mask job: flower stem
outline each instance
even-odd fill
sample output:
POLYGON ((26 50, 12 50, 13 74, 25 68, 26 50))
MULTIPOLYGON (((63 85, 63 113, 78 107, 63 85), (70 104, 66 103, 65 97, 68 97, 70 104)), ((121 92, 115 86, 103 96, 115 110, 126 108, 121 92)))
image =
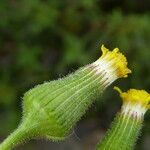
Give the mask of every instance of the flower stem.
POLYGON ((26 131, 26 127, 24 123, 22 124, 11 134, 0 144, 0 150, 10 150, 17 146, 19 144, 25 141, 27 135, 27 137, 29 137, 29 133, 27 129, 26 131))

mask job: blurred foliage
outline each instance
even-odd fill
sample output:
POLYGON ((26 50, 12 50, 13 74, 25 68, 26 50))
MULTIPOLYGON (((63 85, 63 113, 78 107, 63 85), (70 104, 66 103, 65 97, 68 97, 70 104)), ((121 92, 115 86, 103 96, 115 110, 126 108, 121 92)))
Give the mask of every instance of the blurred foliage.
MULTIPOLYGON (((134 71, 128 79, 123 79, 115 83, 122 86, 126 89, 131 87, 149 90, 150 88, 150 42, 150 16, 149 12, 150 8, 150 4, 149 0, 137 1, 94 0, 66 0, 62 1, 58 0, 1 0, 0 3, 0 81, 0 118, 1 122, 0 127, 1 136, 7 134, 18 124, 19 119, 21 116, 21 98, 24 92, 35 85, 43 82, 43 81, 55 79, 63 75, 65 75, 81 66, 89 63, 97 59, 100 55, 100 45, 103 43, 109 48, 119 47, 123 53, 127 56, 130 68, 134 71)), ((108 100, 104 104, 103 108, 99 108, 98 99, 96 103, 96 108, 92 115, 103 118, 102 121, 106 129, 107 128, 119 107, 119 103, 118 98, 110 88, 108 91, 109 95, 104 94, 103 98, 108 100)), ((143 139, 150 131, 150 121, 149 117, 146 117, 143 139)))

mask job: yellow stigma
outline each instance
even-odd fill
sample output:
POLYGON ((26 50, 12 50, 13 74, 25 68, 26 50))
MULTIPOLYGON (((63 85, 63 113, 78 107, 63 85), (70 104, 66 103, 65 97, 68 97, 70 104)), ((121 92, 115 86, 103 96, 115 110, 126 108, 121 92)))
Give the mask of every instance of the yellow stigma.
POLYGON ((102 57, 101 55, 100 59, 103 58, 107 60, 108 61, 112 61, 112 67, 116 68, 118 78, 125 77, 129 76, 126 74, 131 73, 131 71, 129 68, 128 70, 127 63, 128 65, 126 57, 120 52, 119 51, 118 47, 117 49, 116 47, 113 51, 109 51, 109 49, 107 49, 103 44, 101 48, 102 52, 102 57))
POLYGON ((139 104, 143 107, 147 109, 150 109, 150 94, 147 92, 143 90, 130 89, 126 92, 122 92, 122 90, 117 87, 114 87, 114 89, 120 93, 120 96, 123 100, 123 102, 131 102, 133 104, 139 104))

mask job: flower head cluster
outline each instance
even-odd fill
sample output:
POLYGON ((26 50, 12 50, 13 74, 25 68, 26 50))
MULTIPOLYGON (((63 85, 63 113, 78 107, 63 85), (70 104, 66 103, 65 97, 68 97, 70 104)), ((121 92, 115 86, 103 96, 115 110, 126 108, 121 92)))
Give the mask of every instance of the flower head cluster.
POLYGON ((127 63, 128 65, 126 57, 121 53, 121 51, 120 53, 118 48, 116 48, 112 51, 108 50, 103 44, 101 48, 102 52, 102 56, 93 64, 97 66, 97 70, 99 73, 102 69, 103 70, 110 74, 111 76, 112 74, 110 73, 113 73, 116 78, 118 78, 127 77, 130 72, 131 74, 131 70, 129 68, 128 70, 127 63))
POLYGON ((116 68, 116 70, 117 76, 121 78, 121 77, 125 77, 129 76, 127 74, 131 73, 131 70, 127 68, 127 63, 128 65, 126 57, 120 52, 119 51, 118 47, 117 49, 116 47, 113 51, 109 51, 109 49, 107 49, 103 44, 101 48, 102 52, 102 57, 101 55, 100 59, 104 59, 109 62, 110 61, 111 63, 111 67, 116 68))
POLYGON ((108 50, 103 44, 101 48, 102 52, 102 56, 96 61, 92 64, 92 67, 94 67, 98 75, 103 75, 104 82, 105 80, 108 85, 109 85, 117 79, 119 78, 126 77, 127 77, 130 72, 131 74, 131 70, 129 68, 128 70, 127 63, 128 65, 126 57, 120 52, 118 48, 116 48, 112 51, 108 50))

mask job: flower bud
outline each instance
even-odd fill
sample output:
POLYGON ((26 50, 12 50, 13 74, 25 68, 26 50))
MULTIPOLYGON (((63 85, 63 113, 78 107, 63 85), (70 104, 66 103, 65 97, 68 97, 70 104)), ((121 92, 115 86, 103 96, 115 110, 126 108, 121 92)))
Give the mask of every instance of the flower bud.
MULTIPOLYGON (((35 87, 27 92, 25 94, 23 98, 23 116, 21 126, 24 124, 22 128, 26 129, 26 133, 28 133, 26 138, 28 139, 32 138, 41 137, 47 138, 51 140, 61 140, 65 138, 70 132, 70 131, 75 125, 80 118, 84 115, 86 111, 94 101, 95 99, 99 97, 102 92, 112 83, 118 78, 127 77, 127 74, 132 72, 127 68, 127 61, 124 55, 119 52, 119 49, 115 49, 111 52, 102 45, 102 56, 95 62, 79 69, 76 72, 69 75, 68 76, 58 80, 44 83, 35 87)), ((22 138, 23 141, 23 135, 22 138)))
POLYGON ((106 149, 115 150, 130 150, 134 149, 135 144, 138 137, 140 133, 144 119, 144 115, 146 111, 150 108, 150 94, 143 90, 141 90, 131 89, 126 92, 122 92, 118 87, 115 87, 115 91, 116 89, 120 94, 121 99, 122 97, 123 103, 121 110, 116 116, 115 120, 113 121, 111 129, 108 131, 100 143, 98 144, 97 149, 98 150, 108 150, 106 149))

